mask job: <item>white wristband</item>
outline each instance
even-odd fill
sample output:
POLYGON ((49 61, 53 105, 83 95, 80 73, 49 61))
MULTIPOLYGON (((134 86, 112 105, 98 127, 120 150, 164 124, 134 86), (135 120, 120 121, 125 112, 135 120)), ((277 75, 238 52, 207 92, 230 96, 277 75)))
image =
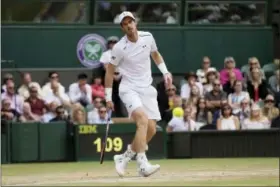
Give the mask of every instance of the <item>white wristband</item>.
POLYGON ((105 97, 106 103, 108 101, 112 101, 112 88, 105 88, 105 97))
POLYGON ((166 66, 164 62, 163 62, 159 64, 158 67, 161 72, 163 75, 169 73, 169 71, 168 71, 166 66))

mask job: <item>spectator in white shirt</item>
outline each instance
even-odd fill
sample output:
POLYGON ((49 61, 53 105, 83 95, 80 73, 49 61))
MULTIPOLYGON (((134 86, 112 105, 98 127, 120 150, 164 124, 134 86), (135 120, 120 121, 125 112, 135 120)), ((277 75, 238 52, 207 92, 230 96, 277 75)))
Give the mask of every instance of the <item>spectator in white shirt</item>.
POLYGON ((197 70, 196 74, 198 78, 198 81, 203 84, 206 84, 207 82, 206 78, 206 74, 211 71, 212 71, 216 72, 216 68, 212 67, 211 66, 211 61, 209 57, 205 56, 204 58, 203 56, 202 68, 197 70))
POLYGON ((228 104, 226 104, 222 106, 221 111, 221 115, 219 119, 217 121, 217 129, 220 130, 238 130, 240 126, 238 118, 232 114, 232 109, 230 105, 228 104))
POLYGON ((15 91, 15 87, 14 82, 10 81, 8 81, 6 85, 6 89, 7 91, 3 93, 2 92, 1 99, 1 100, 6 99, 8 99, 10 101, 11 105, 11 109, 13 109, 20 114, 22 114, 23 110, 23 105, 24 101, 23 97, 19 96, 15 91))
POLYGON ((83 106, 85 107, 90 104, 92 103, 92 90, 90 85, 88 84, 87 83, 87 78, 88 78, 86 74, 82 73, 78 75, 78 81, 74 83, 71 84, 69 88, 69 93, 70 99, 72 103, 79 103, 83 106))
POLYGON ((251 110, 250 117, 244 120, 243 124, 242 129, 269 129, 270 127, 270 122, 268 118, 262 115, 261 109, 258 104, 256 104, 254 103, 251 108, 251 110))
POLYGON ((189 99, 191 91, 191 87, 195 85, 199 88, 199 91, 200 95, 203 95, 203 85, 199 82, 197 82, 197 77, 195 73, 191 72, 189 73, 188 73, 186 77, 185 77, 187 81, 187 82, 182 85, 181 90, 181 94, 180 94, 182 99, 187 100, 189 99))
POLYGON ((1 93, 3 93, 7 91, 7 83, 10 82, 14 82, 14 79, 12 74, 8 73, 6 73, 3 78, 3 83, 1 89, 1 93))
POLYGON ((51 82, 56 81, 58 83, 58 87, 60 88, 58 88, 60 93, 65 93, 65 89, 64 86, 61 85, 61 83, 59 83, 59 76, 57 72, 49 72, 48 78, 49 76, 49 82, 45 84, 42 88, 42 96, 44 97, 48 95, 48 93, 52 91, 51 84, 51 82))
POLYGON ((59 105, 55 102, 54 101, 49 104, 49 108, 48 112, 44 114, 41 118, 41 120, 44 124, 45 123, 51 122, 49 121, 56 117, 56 109, 59 105))
POLYGON ((110 36, 107 40, 107 48, 108 50, 102 53, 102 54, 99 61, 102 63, 103 63, 105 69, 107 68, 107 64, 111 61, 111 56, 112 56, 111 54, 113 46, 119 41, 119 38, 116 36, 110 36))
POLYGON ((56 81, 52 81, 51 84, 51 89, 47 95, 44 98, 46 105, 48 105, 53 102, 55 102, 59 105, 61 105, 65 107, 70 107, 70 100, 67 94, 61 91, 63 90, 59 89, 59 83, 56 81))
MULTIPOLYGON (((108 119, 108 115, 107 112, 106 107, 103 106, 99 108, 98 112, 98 116, 97 120, 92 123, 96 124, 106 124, 108 119)), ((113 123, 111 119, 109 123, 111 124, 113 123)))
POLYGON ((39 99, 40 98, 42 98, 41 93, 41 89, 40 85, 36 82, 32 82, 32 79, 30 73, 24 73, 21 78, 22 78, 23 83, 18 90, 19 95, 21 95, 24 99, 25 100, 30 97, 29 88, 30 86, 38 88, 37 89, 39 99))
POLYGON ((87 113, 87 115, 88 123, 91 124, 95 123, 99 117, 99 116, 98 112, 99 108, 103 106, 102 101, 102 99, 98 97, 96 97, 93 102, 94 102, 93 109, 87 113))

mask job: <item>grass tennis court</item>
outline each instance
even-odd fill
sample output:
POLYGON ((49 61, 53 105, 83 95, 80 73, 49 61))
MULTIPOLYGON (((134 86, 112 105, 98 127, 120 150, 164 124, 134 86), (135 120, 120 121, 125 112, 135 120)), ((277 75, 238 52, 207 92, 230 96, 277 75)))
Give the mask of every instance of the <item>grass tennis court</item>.
POLYGON ((97 162, 52 163, 32 164, 20 164, 2 165, 2 185, 25 186, 76 186, 163 186, 178 186, 182 185, 203 186, 215 185, 228 186, 279 186, 279 159, 275 158, 233 158, 231 159, 199 159, 153 160, 150 162, 160 164, 161 168, 160 172, 148 178, 142 178, 138 177, 136 169, 136 162, 132 161, 129 166, 127 177, 123 178, 118 177, 114 169, 114 165, 112 161, 105 161, 102 166, 97 162))

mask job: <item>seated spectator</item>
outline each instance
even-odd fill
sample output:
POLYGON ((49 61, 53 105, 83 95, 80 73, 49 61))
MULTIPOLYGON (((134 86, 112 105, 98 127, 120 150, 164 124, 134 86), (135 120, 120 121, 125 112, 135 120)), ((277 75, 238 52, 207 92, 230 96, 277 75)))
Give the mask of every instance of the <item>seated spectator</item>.
POLYGON ((72 116, 72 122, 77 125, 78 124, 85 124, 86 122, 86 113, 84 109, 85 108, 80 107, 76 107, 73 109, 72 116))
POLYGON ((234 84, 236 80, 236 76, 234 72, 232 71, 228 72, 228 74, 229 79, 226 83, 226 84, 223 85, 223 91, 226 92, 227 96, 228 95, 234 92, 234 84))
MULTIPOLYGON (((208 71, 206 75, 207 82, 206 80, 206 82, 203 86, 204 90, 204 94, 213 90, 213 82, 217 79, 219 79, 219 76, 217 71, 208 71)), ((222 90, 222 85, 221 88, 222 90)))
POLYGON ((259 68, 261 72, 261 75, 262 79, 266 80, 264 79, 266 79, 264 71, 261 68, 261 66, 259 60, 255 57, 251 57, 250 59, 249 57, 248 63, 249 67, 247 71, 245 73, 245 77, 244 77, 246 81, 251 79, 251 70, 254 68, 259 68))
POLYGON ((271 89, 274 94, 280 92, 280 70, 276 70, 275 73, 275 75, 271 76, 269 79, 269 85, 271 89))
POLYGON ((88 112, 87 115, 87 120, 89 124, 93 124, 96 120, 97 122, 97 120, 99 116, 98 112, 99 108, 103 106, 102 99, 98 97, 96 97, 93 102, 94 102, 93 109, 88 112))
POLYGON ((227 98, 223 98, 220 102, 220 108, 213 113, 211 113, 212 115, 212 125, 216 126, 217 125, 217 121, 221 116, 221 108, 226 105, 228 105, 228 101, 227 98))
POLYGON ((92 97, 93 99, 97 97, 104 98, 105 96, 105 89, 103 85, 102 86, 102 81, 101 77, 98 77, 94 78, 94 81, 92 85, 91 84, 92 93, 92 97))
POLYGON ((240 105, 240 109, 238 113, 236 114, 235 114, 238 118, 240 122, 240 125, 243 126, 244 121, 247 117, 248 119, 250 115, 250 99, 246 97, 241 101, 240 105))
POLYGON ((240 104, 242 100, 246 98, 249 99, 250 99, 248 92, 242 91, 242 82, 240 81, 235 81, 233 85, 234 91, 234 92, 228 95, 228 102, 230 106, 231 106, 233 110, 232 112, 234 115, 241 111, 241 106, 240 104))
POLYGON ((31 84, 30 88, 29 86, 29 91, 30 95, 28 99, 24 102, 28 102, 29 103, 31 108, 31 112, 37 115, 41 116, 46 112, 46 108, 45 101, 39 98, 38 93, 38 87, 34 86, 31 84))
MULTIPOLYGON (((99 108, 98 113, 99 114, 97 120, 92 123, 97 124, 107 124, 108 117, 106 107, 103 106, 99 108)), ((111 123, 113 123, 111 119, 109 123, 113 124, 111 123)))
POLYGON ((270 127, 270 122, 267 117, 263 116, 261 110, 261 109, 258 104, 253 104, 251 108, 250 118, 245 119, 243 124, 242 129, 269 129, 270 127))
POLYGON ((48 105, 48 111, 41 117, 41 121, 44 123, 46 123, 50 122, 50 120, 56 117, 56 109, 59 105, 55 102, 54 101, 52 102, 48 105))
POLYGON ((11 101, 8 99, 2 99, 1 115, 1 119, 4 120, 13 121, 17 121, 17 120, 20 115, 16 110, 11 108, 11 101))
POLYGON ((198 130, 198 129, 195 122, 192 118, 192 112, 190 107, 187 107, 184 112, 183 117, 173 117, 166 128, 166 131, 169 132, 186 131, 191 131, 198 130))
POLYGON ((177 97, 176 92, 177 91, 175 85, 171 85, 170 87, 166 89, 166 93, 168 97, 168 103, 169 109, 173 109, 174 107, 174 98, 177 97))
POLYGON ((206 105, 207 107, 212 113, 213 114, 220 109, 221 105, 221 100, 227 100, 227 96, 226 93, 221 90, 221 82, 219 80, 215 80, 213 84, 213 90, 207 93, 206 93, 205 97, 206 101, 206 105))
POLYGON ((8 73, 6 73, 3 78, 3 81, 1 89, 2 90, 1 93, 3 93, 7 91, 7 83, 10 82, 14 82, 14 79, 12 74, 8 73))
POLYGON ((225 67, 225 68, 220 71, 220 78, 222 85, 225 85, 229 80, 229 72, 233 71, 235 75, 237 80, 243 80, 242 74, 240 70, 235 67, 236 65, 235 61, 233 57, 226 57, 224 61, 225 67))
POLYGON ((41 99, 42 98, 41 93, 41 89, 40 85, 36 82, 32 82, 32 79, 30 73, 24 73, 21 78, 22 78, 23 83, 18 90, 19 95, 23 97, 25 101, 30 95, 29 88, 32 84, 32 86, 37 88, 38 95, 41 99))
POLYGON ((23 107, 23 112, 21 116, 19 117, 19 121, 22 122, 33 122, 40 121, 40 116, 36 115, 37 114, 32 113, 30 105, 28 102, 24 102, 23 107))
POLYGON ((203 127, 204 126, 212 123, 212 119, 210 118, 212 118, 211 113, 207 110, 206 106, 206 102, 204 98, 200 98, 198 101, 197 106, 196 118, 195 120, 197 124, 197 126, 203 127))
POLYGON ((196 113, 197 109, 196 107, 199 99, 201 97, 199 92, 199 88, 195 85, 194 84, 191 88, 191 91, 189 99, 185 102, 186 107, 187 106, 191 106, 193 110, 194 113, 196 113))
POLYGON ((259 102, 265 99, 268 94, 268 85, 267 85, 265 80, 262 79, 261 72, 259 68, 253 68, 251 72, 251 76, 248 78, 250 78, 247 82, 247 90, 249 94, 251 99, 255 102, 259 102))
POLYGON ((173 109, 178 107, 182 107, 182 100, 180 96, 175 96, 173 99, 172 103, 174 104, 172 105, 173 107, 165 111, 164 115, 162 117, 163 120, 167 122, 171 120, 173 111, 173 109))
POLYGON ((72 103, 77 103, 77 102, 81 104, 82 106, 86 107, 87 105, 92 103, 92 90, 89 84, 87 84, 87 78, 88 78, 86 74, 82 73, 78 75, 78 81, 74 83, 72 83, 69 87, 69 93, 70 99, 72 103))
POLYGON ((239 122, 238 118, 233 115, 232 113, 232 109, 230 105, 229 104, 226 104, 222 107, 221 111, 221 115, 219 119, 217 121, 217 130, 237 130, 241 127, 239 127, 239 122))
POLYGON ((208 72, 216 72, 216 68, 212 67, 211 66, 211 61, 209 57, 205 56, 204 58, 203 56, 202 68, 197 70, 196 74, 198 78, 198 80, 202 85, 203 83, 203 85, 207 83, 207 81, 206 76, 208 72))
POLYGON ((271 121, 279 115, 279 110, 276 106, 275 108, 275 101, 273 95, 269 95, 271 94, 267 95, 264 101, 264 106, 262 110, 263 115, 269 119, 271 121))
POLYGON ((4 99, 8 99, 11 103, 11 108, 17 111, 17 113, 22 114, 23 110, 23 105, 24 101, 22 97, 17 94, 16 95, 14 82, 10 81, 8 81, 6 85, 6 89, 7 91, 3 93, 2 93, 1 97, 2 101, 4 99))
POLYGON ((54 117, 54 118, 50 120, 50 122, 65 121, 69 120, 68 119, 66 113, 65 115, 65 111, 63 107, 64 106, 58 106, 55 111, 56 111, 56 117, 54 117))
POLYGON ((65 93, 65 89, 63 85, 59 82, 59 76, 57 72, 49 72, 48 78, 49 76, 49 82, 46 83, 42 88, 42 97, 44 97, 48 96, 49 93, 52 92, 51 83, 54 81, 56 81, 58 85, 58 89, 60 93, 65 93))
POLYGON ((188 81, 182 85, 181 90, 181 98, 184 100, 188 100, 190 96, 191 88, 194 84, 195 85, 199 88, 200 95, 203 95, 203 85, 199 82, 197 82, 197 77, 195 73, 191 72, 187 74, 185 78, 188 81))
POLYGON ((62 92, 62 89, 59 89, 59 84, 56 80, 52 81, 50 85, 51 85, 51 90, 48 94, 48 95, 44 97, 45 103, 48 105, 53 102, 56 102, 59 106, 61 105, 65 107, 69 107, 71 106, 69 97, 68 96, 65 92, 62 92))
POLYGON ((271 128, 276 128, 280 129, 280 113, 276 118, 272 120, 271 124, 271 128))

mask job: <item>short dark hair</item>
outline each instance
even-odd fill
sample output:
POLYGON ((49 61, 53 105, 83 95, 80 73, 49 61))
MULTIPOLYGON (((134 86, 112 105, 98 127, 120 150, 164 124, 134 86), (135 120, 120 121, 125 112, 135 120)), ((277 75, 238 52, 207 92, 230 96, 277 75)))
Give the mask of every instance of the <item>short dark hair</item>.
POLYGON ((52 71, 48 73, 48 77, 51 78, 53 74, 59 74, 55 71, 52 71))
POLYGON ((229 108, 231 112, 230 111, 230 115, 232 115, 232 107, 228 104, 226 104, 222 106, 221 109, 221 113, 223 117, 224 115, 225 108, 229 108))
POLYGON ((82 73, 78 75, 78 80, 88 79, 87 78, 89 77, 84 73, 82 73))

